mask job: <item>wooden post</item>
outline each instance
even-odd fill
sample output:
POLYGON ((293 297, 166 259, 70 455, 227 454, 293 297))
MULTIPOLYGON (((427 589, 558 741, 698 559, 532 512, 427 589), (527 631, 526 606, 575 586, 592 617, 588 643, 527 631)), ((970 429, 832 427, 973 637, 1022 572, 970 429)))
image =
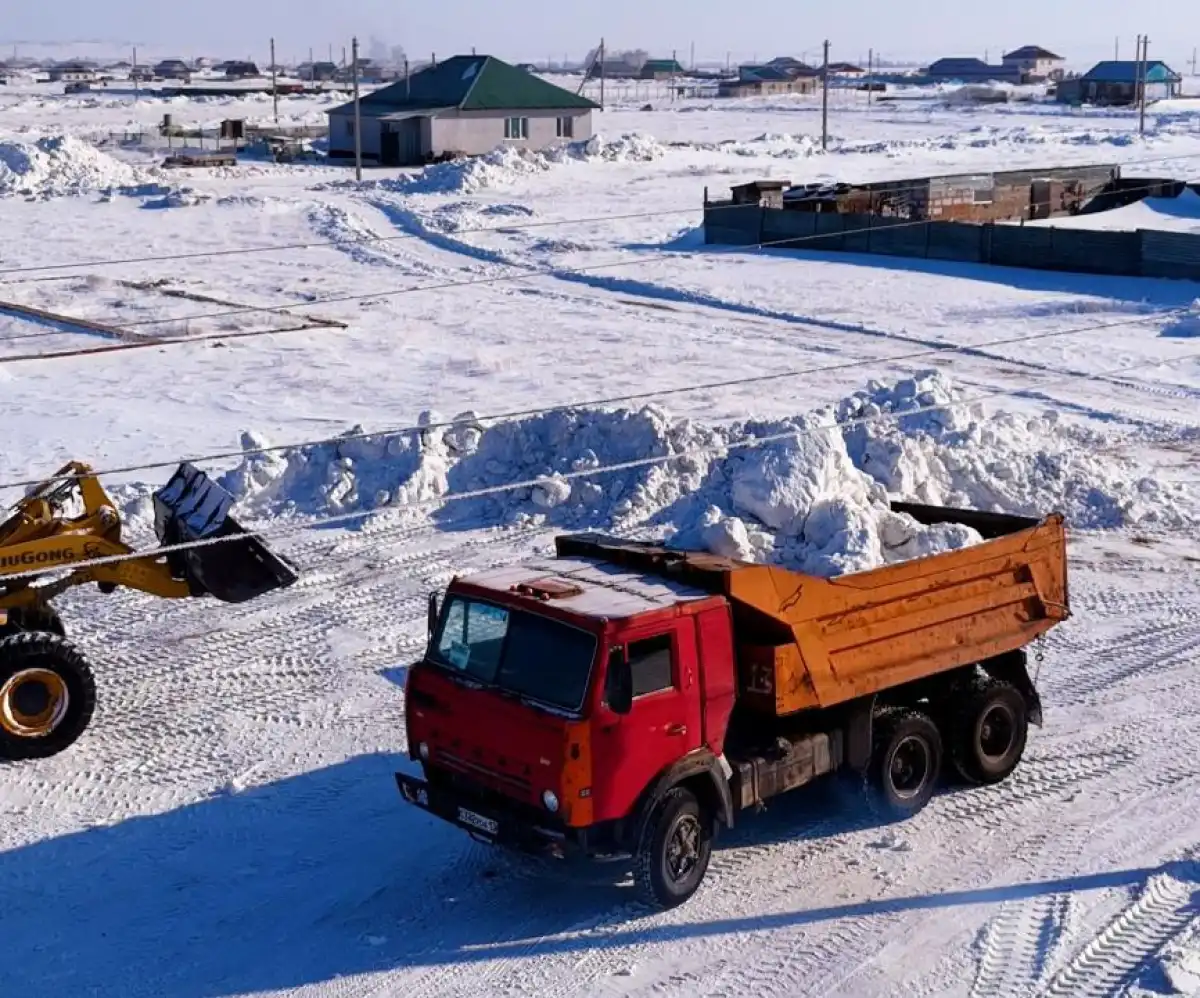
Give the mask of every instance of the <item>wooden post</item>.
POLYGON ((827 149, 828 137, 828 103, 829 81, 829 54, 830 42, 826 40, 823 46, 824 55, 823 59, 822 82, 822 138, 821 145, 823 151, 827 149))
POLYGON ((270 42, 271 70, 271 80, 274 122, 277 127, 279 122, 278 107, 277 77, 276 60, 275 39, 271 37, 270 42))
POLYGON ((354 113, 354 137, 355 171, 356 182, 362 180, 362 151, 361 128, 361 117, 359 93, 358 56, 358 44, 356 36, 352 40, 352 66, 354 113))

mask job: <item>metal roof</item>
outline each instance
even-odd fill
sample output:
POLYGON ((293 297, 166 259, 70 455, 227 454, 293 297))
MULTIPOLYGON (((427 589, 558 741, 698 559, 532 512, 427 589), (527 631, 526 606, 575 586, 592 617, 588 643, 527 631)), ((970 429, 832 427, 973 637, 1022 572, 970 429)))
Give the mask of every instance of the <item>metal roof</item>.
MULTIPOLYGON (((1109 60, 1098 63, 1081 78, 1086 81, 1093 82, 1134 83, 1137 79, 1139 63, 1134 61, 1119 61, 1109 60)), ((1144 79, 1148 82, 1178 81, 1182 78, 1163 62, 1159 60, 1146 63, 1144 79)))
POLYGON ((1003 55, 1003 59, 1031 59, 1054 60, 1062 60, 1062 57, 1042 47, 1035 45, 1026 45, 1012 51, 1003 55))
MULTIPOLYGON (((384 106, 390 109, 531 110, 549 109, 582 110, 598 108, 598 104, 493 57, 483 56, 456 56, 434 66, 427 67, 403 79, 360 98, 362 108, 384 106)), ((334 114, 354 107, 351 102, 333 109, 334 114)))
POLYGON ((463 577, 459 581, 478 587, 508 594, 513 586, 551 580, 573 584, 581 590, 580 594, 554 598, 551 602, 556 607, 585 616, 610 619, 623 619, 646 611, 662 609, 686 602, 709 598, 711 593, 651 574, 638 572, 595 559, 567 557, 529 560, 520 564, 494 568, 463 577))

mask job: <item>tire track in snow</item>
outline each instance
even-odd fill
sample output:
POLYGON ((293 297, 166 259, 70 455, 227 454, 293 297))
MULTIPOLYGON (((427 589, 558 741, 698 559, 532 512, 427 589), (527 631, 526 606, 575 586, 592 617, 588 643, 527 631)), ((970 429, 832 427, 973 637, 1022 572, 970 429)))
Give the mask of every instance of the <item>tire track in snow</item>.
POLYGON ((1168 874, 1162 874, 1151 879, 1135 900, 1086 945, 1080 953, 1036 993, 1036 998, 1108 998, 1119 993, 1145 963, 1200 911, 1193 899, 1200 887, 1195 881, 1184 881, 1168 874))

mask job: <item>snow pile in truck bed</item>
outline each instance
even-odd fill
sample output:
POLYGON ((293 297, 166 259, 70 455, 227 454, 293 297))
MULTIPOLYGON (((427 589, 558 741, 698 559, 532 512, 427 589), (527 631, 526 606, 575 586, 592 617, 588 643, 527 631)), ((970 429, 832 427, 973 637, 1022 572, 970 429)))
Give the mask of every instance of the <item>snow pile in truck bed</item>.
MULTIPOLYGON (((319 516, 392 509, 410 519, 430 518, 445 530, 542 521, 564 529, 600 528, 662 538, 679 547, 698 547, 749 560, 776 561, 827 577, 977 543, 975 532, 955 525, 924 526, 890 509, 889 499, 1034 515, 1061 510, 1076 527, 1113 527, 1137 523, 1172 528, 1191 523, 1181 486, 1160 486, 1102 448, 1100 439, 1060 426, 1052 416, 1030 418, 969 404, 943 374, 927 372, 891 385, 873 383, 831 407, 788 419, 712 426, 675 418, 654 405, 635 410, 570 409, 483 426, 472 412, 456 417, 448 429, 435 413, 422 414, 421 429, 392 435, 351 436, 338 442, 248 457, 222 480, 248 516, 319 516), (508 485, 514 488, 442 503, 429 501, 508 485), (620 465, 593 475, 586 471, 620 465)), ((268 444, 250 433, 242 441, 247 451, 268 444)))
POLYGON ((89 143, 71 136, 51 136, 29 141, 8 139, 0 141, 0 196, 20 196, 43 199, 83 194, 95 191, 138 184, 146 179, 145 173, 108 155, 89 143))

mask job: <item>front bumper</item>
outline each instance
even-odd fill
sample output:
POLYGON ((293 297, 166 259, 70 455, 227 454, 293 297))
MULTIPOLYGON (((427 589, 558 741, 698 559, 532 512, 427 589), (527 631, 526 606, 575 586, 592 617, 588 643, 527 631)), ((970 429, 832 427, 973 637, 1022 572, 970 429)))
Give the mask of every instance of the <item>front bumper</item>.
POLYGON ((400 794, 407 802, 463 829, 476 838, 525 851, 562 857, 576 851, 577 845, 566 832, 531 820, 529 815, 518 813, 517 809, 492 800, 485 800, 455 788, 435 786, 424 780, 397 772, 395 778, 400 794))

